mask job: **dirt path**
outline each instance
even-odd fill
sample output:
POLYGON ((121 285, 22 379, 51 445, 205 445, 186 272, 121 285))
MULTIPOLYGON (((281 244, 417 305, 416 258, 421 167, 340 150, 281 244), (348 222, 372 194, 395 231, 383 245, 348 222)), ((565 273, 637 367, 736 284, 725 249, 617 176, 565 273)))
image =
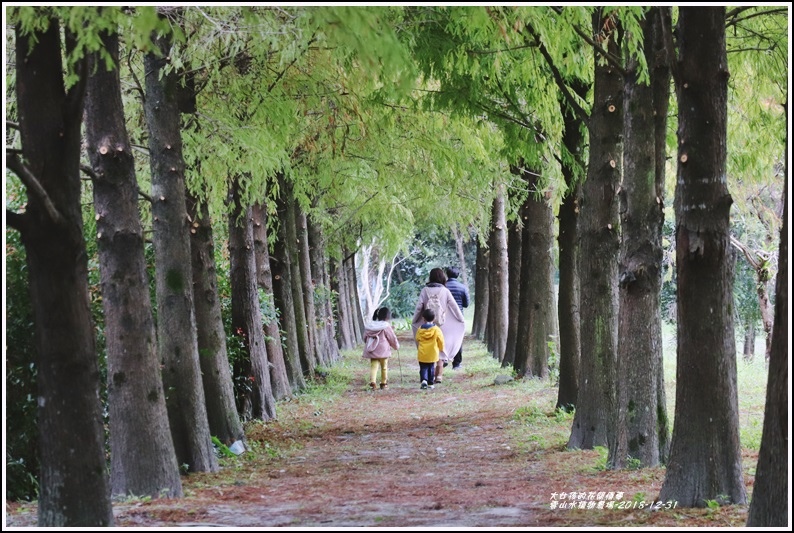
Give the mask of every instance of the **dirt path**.
MULTIPOLYGON (((410 341, 404 338, 399 361, 392 359, 389 390, 367 391, 366 362, 348 359, 356 375, 342 395, 330 400, 288 402, 279 420, 248 429, 249 440, 270 443, 280 451, 271 458, 263 449, 262 459, 232 462, 216 474, 195 474, 183 479, 186 497, 178 500, 135 501, 114 504, 117 527, 210 526, 233 527, 415 527, 419 528, 484 527, 489 528, 621 524, 628 520, 634 525, 681 526, 680 518, 701 519, 703 510, 649 512, 645 510, 551 509, 552 492, 623 492, 623 500, 657 494, 663 478, 663 469, 616 472, 597 471, 598 451, 564 451, 570 421, 554 422, 554 389, 542 384, 513 383, 493 385, 497 373, 484 350, 467 354, 463 371, 445 371, 444 382, 433 391, 418 389, 418 368, 410 341)), ((35 526, 35 506, 12 506, 6 526, 35 526)), ((713 526, 739 525, 747 510, 737 509, 713 526)))

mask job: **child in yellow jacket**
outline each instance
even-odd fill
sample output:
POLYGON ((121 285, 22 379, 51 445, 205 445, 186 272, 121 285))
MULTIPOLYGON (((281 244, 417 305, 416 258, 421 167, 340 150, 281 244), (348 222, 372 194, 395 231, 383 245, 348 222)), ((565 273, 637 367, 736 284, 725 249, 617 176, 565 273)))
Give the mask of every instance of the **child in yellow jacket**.
POLYGON ((435 325, 434 321, 436 317, 434 312, 429 308, 422 311, 422 317, 426 322, 417 330, 416 337, 418 348, 418 360, 420 368, 421 389, 434 389, 435 365, 439 358, 440 351, 443 351, 445 346, 443 333, 439 327, 435 325))

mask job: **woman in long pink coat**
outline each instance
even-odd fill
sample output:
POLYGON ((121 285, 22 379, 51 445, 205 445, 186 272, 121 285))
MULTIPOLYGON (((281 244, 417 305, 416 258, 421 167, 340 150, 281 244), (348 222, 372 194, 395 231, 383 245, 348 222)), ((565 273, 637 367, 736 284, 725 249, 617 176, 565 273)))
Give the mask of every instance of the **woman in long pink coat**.
POLYGON ((441 383, 442 372, 445 364, 452 360, 461 347, 465 331, 465 324, 463 315, 450 291, 445 285, 447 278, 442 268, 435 268, 430 271, 428 283, 422 288, 416 306, 412 322, 413 335, 415 340, 417 331, 424 321, 422 317, 422 312, 431 302, 437 300, 442 312, 436 312, 436 323, 441 329, 444 337, 445 347, 440 354, 435 373, 435 383, 441 383))

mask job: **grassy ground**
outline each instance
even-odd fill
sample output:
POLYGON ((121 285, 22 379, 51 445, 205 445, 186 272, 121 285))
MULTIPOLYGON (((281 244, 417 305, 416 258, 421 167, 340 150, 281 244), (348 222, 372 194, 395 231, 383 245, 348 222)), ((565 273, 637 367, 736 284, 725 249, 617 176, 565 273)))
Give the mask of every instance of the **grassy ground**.
MULTIPOLYGON (((463 371, 446 370, 444 383, 431 392, 418 390, 418 367, 409 333, 401 329, 402 349, 390 361, 390 389, 369 391, 368 364, 360 358, 360 350, 343 352, 343 358, 301 394, 278 404, 276 420, 247 424, 249 451, 239 457, 221 458, 221 472, 183 476, 185 498, 175 500, 126 499, 115 503, 116 526, 132 527, 193 526, 255 527, 415 527, 419 528, 480 527, 742 527, 746 523, 747 505, 649 511, 646 504, 655 500, 664 479, 664 468, 606 471, 606 449, 565 450, 573 415, 555 411, 556 389, 550 381, 524 380, 495 385, 496 376, 509 376, 477 340, 466 339, 463 371), (572 508, 560 508, 561 494, 575 495, 572 508)), ((766 375, 762 355, 753 364, 738 363, 738 379, 743 463, 747 492, 751 493, 762 423, 766 375)), ((7 526, 35 526, 36 505, 7 504, 7 526)), ((671 418, 674 412, 675 343, 666 341, 667 389, 671 418)))

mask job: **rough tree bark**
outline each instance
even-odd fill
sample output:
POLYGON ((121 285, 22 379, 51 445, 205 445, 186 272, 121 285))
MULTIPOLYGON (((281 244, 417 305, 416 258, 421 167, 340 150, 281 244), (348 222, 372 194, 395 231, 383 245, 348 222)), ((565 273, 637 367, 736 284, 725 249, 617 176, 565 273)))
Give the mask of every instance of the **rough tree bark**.
POLYGON ((119 47, 118 33, 102 34, 103 43, 115 66, 109 71, 97 53, 91 57, 92 76, 88 79, 85 116, 87 150, 94 176, 93 190, 106 338, 110 454, 111 458, 111 494, 123 496, 179 497, 183 495, 179 469, 171 436, 161 376, 144 250, 144 240, 138 205, 138 186, 135 174, 135 163, 126 128, 118 67, 119 47))
MULTIPOLYGON (((519 331, 514 365, 517 375, 544 378, 548 376, 549 341, 554 334, 552 318, 554 312, 552 267, 553 217, 552 209, 537 192, 539 185, 539 173, 522 165, 519 171, 527 186, 528 194, 521 209, 522 223, 522 251, 520 280, 519 331)), ((515 290, 516 285, 511 283, 515 290)))
POLYGON ((240 367, 234 374, 244 377, 247 386, 244 391, 238 390, 238 409, 243 417, 264 420, 275 418, 275 399, 272 393, 270 374, 264 336, 263 323, 257 287, 256 264, 251 208, 242 205, 238 180, 234 179, 230 187, 229 243, 230 265, 230 281, 232 293, 232 311, 231 315, 232 335, 240 337, 247 353, 235 363, 240 367))
MULTIPOLYGON (((664 174, 656 173, 656 122, 657 103, 654 99, 654 78, 661 74, 669 87, 669 70, 663 65, 660 70, 653 60, 663 58, 662 23, 662 9, 653 7, 640 25, 643 30, 644 53, 653 83, 645 84, 638 81, 639 59, 629 57, 626 68, 624 103, 624 176, 619 194, 622 237, 620 256, 617 380, 617 415, 616 438, 610 445, 608 464, 613 469, 625 468, 630 460, 638 460, 642 467, 654 467, 660 464, 660 442, 666 442, 666 407, 658 405, 658 374, 663 371, 662 359, 661 300, 663 248, 662 243, 664 184, 664 174)), ((664 100, 663 111, 670 94, 663 92, 658 96, 664 100)))
POLYGON ((477 245, 477 251, 475 271, 474 312, 472 330, 472 334, 478 339, 482 340, 485 334, 487 321, 489 302, 489 292, 488 275, 490 259, 489 258, 490 251, 487 246, 481 243, 478 238, 477 245))
POLYGON ((306 386, 301 365, 293 299, 290 280, 292 267, 285 243, 286 239, 286 232, 282 217, 279 217, 279 223, 277 233, 278 237, 270 257, 270 263, 273 285, 273 291, 276 307, 279 311, 279 321, 284 340, 284 359, 287 373, 293 391, 303 390, 306 386))
POLYGON ((789 316, 788 307, 788 209, 786 200, 789 183, 784 179, 784 205, 783 222, 780 234, 779 263, 775 293, 775 317, 772 338, 772 348, 769 361, 768 379, 763 431, 747 525, 751 527, 786 527, 790 509, 790 487, 785 466, 790 462, 788 423, 789 418, 788 357, 788 341, 787 320, 789 316))
MULTIPOLYGON (((612 436, 610 418, 615 414, 615 364, 617 344, 617 264, 619 244, 618 212, 615 197, 621 172, 623 83, 619 70, 610 64, 601 64, 595 51, 594 99, 589 126, 590 146, 587 176, 583 186, 581 210, 579 217, 579 259, 581 351, 578 398, 571 435, 568 444, 569 448, 591 449, 595 446, 607 446, 612 436)), ((600 36, 603 28, 614 28, 610 15, 602 13, 603 8, 597 8, 593 15, 593 32, 600 36)), ((616 58, 621 55, 615 42, 617 32, 613 29, 608 36, 608 49, 616 58)))
POLYGON ((276 309, 272 275, 271 271, 267 227, 267 215, 266 208, 260 204, 252 206, 254 247, 257 271, 257 284, 263 290, 265 297, 264 307, 267 311, 263 317, 264 324, 265 344, 269 363, 272 393, 275 399, 279 400, 291 396, 290 383, 286 366, 281 334, 276 309))
POLYGON ((318 283, 315 296, 319 299, 320 304, 317 310, 319 325, 325 332, 321 335, 325 364, 329 364, 339 359, 340 355, 335 339, 336 335, 334 325, 332 302, 330 297, 331 291, 328 264, 326 258, 325 241, 321 227, 309 216, 307 220, 310 251, 312 276, 318 283))
POLYGON ((498 184, 493 204, 492 219, 492 234, 489 273, 490 288, 489 293, 489 306, 488 321, 491 325, 490 330, 492 334, 488 340, 488 346, 494 358, 499 361, 503 359, 506 345, 508 322, 507 316, 509 284, 507 268, 508 263, 507 246, 507 231, 505 213, 505 184, 498 184))
MULTIPOLYGON (((511 289, 508 296, 508 326, 505 352, 501 367, 505 368, 512 367, 515 359, 519 329, 519 312, 520 292, 521 268, 522 240, 522 229, 519 215, 516 220, 509 221, 507 225, 508 241, 508 278, 511 289)), ((517 174, 517 166, 510 170, 517 174)))
MULTIPOLYGON (((7 157, 6 166, 18 175, 27 189, 28 202, 24 214, 7 213, 6 223, 19 231, 25 248, 35 333, 38 398, 39 463, 40 467, 38 521, 40 527, 113 526, 113 517, 104 452, 104 433, 99 395, 100 377, 88 293, 87 261, 80 204, 80 131, 87 66, 84 60, 77 64, 82 81, 66 92, 63 77, 59 20, 51 19, 47 28, 27 34, 15 25, 16 92, 23 157, 12 154, 7 157)), ((75 47, 75 37, 66 30, 66 52, 75 47)))
POLYGON ((677 185, 675 193, 677 300, 677 362, 675 415, 670 457, 659 499, 677 501, 680 507, 704 507, 710 499, 722 505, 746 503, 746 495, 742 472, 736 384, 736 350, 733 319, 733 258, 730 240, 730 207, 732 203, 726 181, 727 89, 728 78, 725 33, 725 6, 719 7, 680 7, 677 33, 679 56, 675 73, 679 112, 677 185))
POLYGON ((285 231, 284 247, 289 259, 290 270, 289 271, 296 330, 301 365, 304 376, 310 377, 314 376, 315 360, 313 338, 309 333, 309 322, 304 303, 304 295, 297 230, 296 228, 297 204, 293 194, 293 187, 291 182, 280 172, 279 180, 281 195, 279 202, 279 220, 285 231))
POLYGON ((296 227, 298 254, 298 261, 301 274, 302 291, 307 322, 307 330, 310 344, 314 358, 314 366, 325 364, 325 359, 322 340, 324 329, 318 328, 318 317, 315 303, 316 281, 312 275, 307 218, 300 206, 295 201, 296 227))
POLYGON ((146 95, 144 107, 149 133, 149 149, 152 178, 152 211, 156 268, 158 350, 163 366, 163 381, 171 431, 179 464, 187 464, 190 471, 216 471, 218 467, 211 440, 199 362, 194 310, 189 231, 185 200, 184 164, 177 97, 178 75, 174 72, 164 73, 171 42, 169 37, 158 36, 154 40, 156 48, 144 57, 146 95))
POLYGON ((187 213, 192 221, 190 233, 191 253, 198 352, 206 403, 208 421, 211 434, 227 445, 239 440, 244 440, 245 434, 235 402, 233 381, 228 356, 220 301, 218 293, 216 268, 212 225, 206 203, 201 204, 188 192, 186 198, 187 213))
MULTIPOLYGON (((581 120, 569 106, 563 105, 563 112, 565 123, 563 142, 569 155, 563 160, 562 171, 566 184, 566 193, 559 208, 558 221, 559 280, 558 299, 558 320, 560 355, 559 384, 556 408, 569 412, 575 408, 578 394, 578 374, 580 355, 579 291, 578 268, 578 217, 580 197, 580 186, 584 173, 584 137, 581 120)), ((578 80, 572 83, 573 91, 581 96, 586 95, 587 85, 578 80)))

